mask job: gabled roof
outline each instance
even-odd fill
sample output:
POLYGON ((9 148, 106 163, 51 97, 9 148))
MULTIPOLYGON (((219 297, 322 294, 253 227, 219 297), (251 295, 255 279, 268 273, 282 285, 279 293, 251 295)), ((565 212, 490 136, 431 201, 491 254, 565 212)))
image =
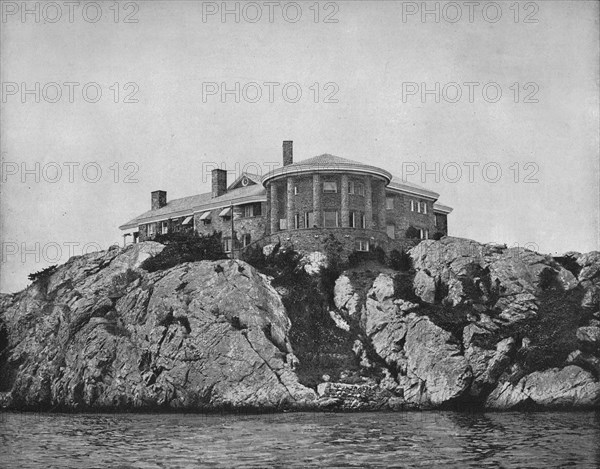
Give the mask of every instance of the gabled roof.
POLYGON ((242 172, 240 176, 235 179, 228 187, 228 191, 234 189, 238 184, 239 186, 241 182, 245 177, 249 180, 251 184, 261 184, 261 176, 252 173, 246 172, 242 172))
POLYGON ((261 184, 254 184, 244 187, 236 188, 218 197, 212 198, 212 192, 171 200, 163 207, 159 209, 147 211, 124 224, 119 227, 122 230, 136 228, 141 224, 149 223, 174 218, 191 215, 197 212, 223 207, 232 204, 258 202, 266 200, 266 191, 261 184))

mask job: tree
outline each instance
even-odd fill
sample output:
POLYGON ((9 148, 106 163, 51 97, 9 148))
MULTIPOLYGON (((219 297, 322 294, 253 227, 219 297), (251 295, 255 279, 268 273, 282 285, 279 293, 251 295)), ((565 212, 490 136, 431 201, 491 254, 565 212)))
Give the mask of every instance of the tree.
POLYGON ((406 230, 405 236, 406 234, 406 238, 413 239, 419 239, 420 237, 420 231, 416 228, 412 226, 408 226, 410 227, 406 230))

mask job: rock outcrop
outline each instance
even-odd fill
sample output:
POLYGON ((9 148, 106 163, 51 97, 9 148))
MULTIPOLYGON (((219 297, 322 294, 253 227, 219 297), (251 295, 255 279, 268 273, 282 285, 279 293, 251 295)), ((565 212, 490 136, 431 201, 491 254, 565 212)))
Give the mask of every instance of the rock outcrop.
POLYGON ((523 406, 533 404, 543 407, 561 408, 590 407, 600 405, 600 383, 588 372, 574 365, 571 365, 561 369, 553 369, 532 373, 523 378, 515 385, 505 382, 498 386, 488 397, 486 401, 486 407, 493 409, 503 409, 523 406))
POLYGON ((150 408, 193 409, 231 407, 280 408, 306 404, 316 398, 316 393, 300 384, 293 370, 295 359, 288 337, 290 323, 279 296, 263 275, 241 261, 231 260, 182 264, 166 271, 149 274, 139 268, 140 262, 149 254, 158 252, 162 246, 155 243, 145 243, 129 247, 72 259, 49 278, 12 297, 11 304, 4 308, 2 318, 8 337, 10 353, 3 369, 4 400, 16 407, 118 408, 137 409, 150 408))
POLYGON ((403 406, 423 408, 445 406, 459 403, 504 409, 533 403, 542 407, 585 407, 598 405, 600 398, 599 322, 592 315, 600 316, 594 294, 600 280, 599 257, 595 252, 577 256, 576 263, 581 266, 572 272, 552 257, 495 244, 485 245, 471 240, 445 238, 439 241, 423 241, 411 251, 414 269, 412 274, 385 271, 374 277, 370 285, 354 280, 355 272, 346 273, 337 279, 334 296, 336 305, 347 321, 360 331, 364 342, 358 349, 372 351, 370 362, 384 361, 386 377, 382 382, 403 406), (557 339, 567 346, 578 345, 582 350, 557 350, 554 343, 557 339), (564 319, 571 330, 561 330, 562 324, 552 322, 552 314, 564 319), (548 369, 547 364, 557 362, 561 366, 548 369))
POLYGON ((178 409, 201 410, 246 408, 355 410, 443 408, 468 405, 500 410, 525 407, 560 408, 596 407, 600 405, 600 253, 568 253, 558 259, 521 249, 454 238, 422 242, 410 251, 414 268, 402 273, 383 266, 350 269, 336 279, 332 304, 319 304, 333 292, 304 290, 304 301, 295 301, 293 295, 303 288, 323 288, 318 277, 327 259, 315 253, 297 265, 305 280, 299 288, 289 271, 285 280, 265 276, 241 260, 191 262, 150 274, 139 266, 147 257, 160 253, 164 246, 149 242, 73 258, 20 293, 0 296, 0 406, 11 408, 106 409, 178 409), (303 363, 322 364, 322 371, 312 372, 303 363), (315 319, 328 330, 310 329, 315 319))
POLYGON ((455 238, 444 238, 439 241, 423 241, 411 251, 415 269, 415 290, 422 300, 428 303, 433 303, 436 297, 441 297, 441 301, 454 306, 465 302, 487 308, 499 310, 499 317, 507 323, 513 323, 536 316, 539 304, 536 293, 553 283, 558 283, 565 291, 575 288, 578 282, 574 275, 549 256, 542 255, 523 248, 509 248, 499 245, 481 244, 471 240, 459 240, 455 238))

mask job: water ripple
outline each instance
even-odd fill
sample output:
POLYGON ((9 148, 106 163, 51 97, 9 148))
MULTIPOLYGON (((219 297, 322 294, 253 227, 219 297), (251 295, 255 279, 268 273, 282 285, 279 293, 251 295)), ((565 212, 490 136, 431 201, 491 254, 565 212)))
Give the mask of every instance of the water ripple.
POLYGON ((10 413, 0 414, 0 466, 11 468, 104 468, 281 467, 432 467, 439 466, 463 468, 500 467, 513 468, 580 467, 600 467, 600 414, 592 412, 501 413, 413 412, 409 413, 363 413, 359 414, 295 413, 269 415, 99 414, 32 414, 10 413))

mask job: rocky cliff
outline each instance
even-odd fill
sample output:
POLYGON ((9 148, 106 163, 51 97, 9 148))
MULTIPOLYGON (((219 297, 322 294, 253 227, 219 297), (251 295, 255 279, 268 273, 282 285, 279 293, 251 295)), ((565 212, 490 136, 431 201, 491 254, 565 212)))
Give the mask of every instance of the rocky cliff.
POLYGON ((183 264, 150 274, 139 266, 143 260, 162 251, 163 245, 150 242, 74 258, 20 293, 0 296, 0 403, 7 408, 80 409, 186 409, 201 410, 245 408, 294 409, 374 409, 441 408, 466 405, 496 409, 535 407, 592 407, 600 405, 600 253, 571 253, 556 259, 529 251, 447 237, 439 241, 423 241, 411 251, 413 269, 403 273, 374 263, 348 269, 328 284, 318 277, 323 259, 315 266, 308 255, 296 269, 279 278, 268 277, 241 260, 206 261, 183 264))
POLYGON ((245 263, 234 260, 183 264, 168 270, 149 274, 138 267, 145 258, 160 251, 164 246, 151 242, 72 259, 44 281, 39 281, 25 291, 4 299, 2 319, 9 343, 1 376, 5 404, 15 407, 127 409, 255 407, 270 408, 292 407, 315 399, 315 392, 301 385, 293 371, 295 359, 287 337, 290 323, 278 294, 270 285, 267 278, 245 263))

